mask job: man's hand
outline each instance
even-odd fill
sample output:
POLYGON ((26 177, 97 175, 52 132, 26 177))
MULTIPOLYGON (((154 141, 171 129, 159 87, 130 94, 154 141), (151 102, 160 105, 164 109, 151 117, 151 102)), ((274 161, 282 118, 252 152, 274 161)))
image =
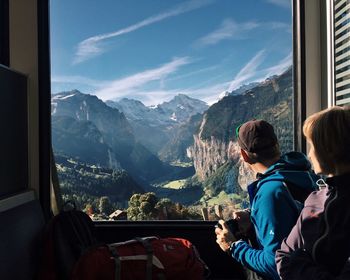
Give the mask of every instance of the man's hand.
POLYGON ((233 234, 229 229, 227 225, 224 220, 219 220, 218 224, 219 223, 221 225, 222 229, 221 230, 218 226, 215 230, 216 237, 216 241, 220 247, 224 252, 228 252, 232 243, 238 240, 233 236, 233 234))
POLYGON ((238 234, 246 237, 252 228, 252 224, 250 220, 250 211, 246 210, 241 210, 243 211, 237 211, 233 213, 233 219, 237 220, 239 229, 239 233, 238 234))

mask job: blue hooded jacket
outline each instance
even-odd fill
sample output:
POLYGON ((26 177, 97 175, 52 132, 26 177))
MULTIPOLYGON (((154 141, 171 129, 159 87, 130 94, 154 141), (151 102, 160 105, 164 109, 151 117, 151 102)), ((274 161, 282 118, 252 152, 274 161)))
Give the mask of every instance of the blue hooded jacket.
POLYGON ((302 205, 295 200, 285 185, 291 184, 295 187, 311 191, 316 190, 316 182, 318 178, 311 169, 311 164, 303 153, 295 152, 291 152, 282 156, 278 162, 268 168, 264 174, 258 174, 258 179, 248 186, 251 210, 250 218, 255 230, 258 248, 252 248, 246 241, 239 241, 234 243, 231 248, 231 253, 234 258, 245 266, 253 270, 262 276, 267 279, 280 279, 277 273, 275 261, 275 251, 280 248, 282 240, 288 236, 292 228, 295 224, 300 213, 302 205))

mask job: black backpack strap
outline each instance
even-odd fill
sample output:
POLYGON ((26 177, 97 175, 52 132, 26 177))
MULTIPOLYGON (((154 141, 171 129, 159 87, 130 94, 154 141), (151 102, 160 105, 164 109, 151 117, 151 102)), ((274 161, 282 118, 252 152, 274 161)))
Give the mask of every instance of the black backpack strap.
POLYGON ((153 249, 151 244, 148 239, 145 239, 137 237, 134 239, 141 243, 144 247, 146 251, 147 256, 146 271, 146 280, 151 280, 152 278, 152 274, 153 256, 153 249))
POLYGON ((116 250, 113 246, 107 244, 107 246, 112 256, 111 259, 113 259, 115 264, 115 280, 120 280, 121 278, 121 261, 118 254, 116 250))

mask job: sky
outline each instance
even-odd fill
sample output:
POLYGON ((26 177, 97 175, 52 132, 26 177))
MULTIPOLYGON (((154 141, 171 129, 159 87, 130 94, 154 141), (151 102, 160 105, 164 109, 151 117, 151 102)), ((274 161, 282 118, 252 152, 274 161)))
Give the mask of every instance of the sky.
POLYGON ((168 101, 178 94, 185 94, 213 105, 225 91, 231 91, 244 84, 256 81, 261 81, 273 75, 280 74, 292 64, 292 20, 290 0, 102 0, 50 0, 51 52, 51 88, 53 93, 77 89, 83 93, 95 95, 101 99, 118 101, 122 98, 138 99, 148 106, 168 101))

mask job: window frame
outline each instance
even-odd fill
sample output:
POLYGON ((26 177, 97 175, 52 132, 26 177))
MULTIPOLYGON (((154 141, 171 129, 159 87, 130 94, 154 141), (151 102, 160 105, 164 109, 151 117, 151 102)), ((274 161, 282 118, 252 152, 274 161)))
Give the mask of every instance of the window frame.
MULTIPOLYGON (((293 84, 294 98, 293 110, 294 132, 294 150, 306 153, 306 142, 302 134, 302 125, 306 117, 306 106, 305 102, 306 98, 305 65, 305 15, 304 11, 305 9, 303 1, 292 0, 291 4, 293 31, 292 39, 293 51, 293 84)), ((45 5, 41 5, 43 9, 42 13, 47 15, 42 15, 43 19, 39 20, 39 24, 43 25, 42 29, 46 32, 41 37, 43 50, 40 53, 45 55, 46 58, 39 63, 41 69, 46 69, 39 74, 44 74, 45 82, 42 88, 45 102, 40 103, 40 107, 45 105, 50 98, 50 76, 47 75, 50 73, 50 55, 49 44, 45 40, 49 41, 49 28, 48 13, 49 15, 48 4, 49 0, 44 0, 45 5)), ((207 226, 213 226, 216 222, 186 220, 184 221, 163 220, 161 221, 93 221, 99 227, 113 226, 133 228, 138 227, 154 228, 155 227, 171 227, 176 228, 180 225, 190 225, 195 226, 199 223, 203 223, 207 226)), ((45 161, 41 161, 46 169, 53 161, 50 160, 51 138, 51 114, 50 110, 43 110, 43 113, 40 117, 45 124, 42 128, 50 129, 50 133, 44 134, 41 129, 40 135, 46 143, 50 143, 50 146, 46 148, 42 155, 45 161), (46 139, 46 135, 50 135, 50 140, 46 139)), ((45 190, 41 191, 40 197, 46 201, 43 204, 44 208, 51 211, 50 194, 50 187, 45 190)), ((50 101, 47 108, 50 108, 51 104, 50 101)), ((50 178, 52 183, 52 172, 50 178)), ((55 169, 55 166, 50 167, 55 169)), ((42 168, 40 173, 42 174, 42 168)))
POLYGON ((49 19, 49 0, 37 0, 37 15, 38 45, 38 75, 39 79, 38 83, 39 107, 39 182, 39 192, 40 202, 42 206, 45 219, 49 219, 51 216, 51 197, 50 193, 51 179, 51 129, 51 78, 50 55, 50 39, 49 32, 50 28, 49 19))
POLYGON ((306 152, 306 142, 302 134, 302 125, 306 117, 306 78, 305 55, 305 6, 304 1, 292 0, 292 17, 293 31, 293 72, 294 110, 293 108, 294 116, 294 149, 297 151, 306 152))
POLYGON ((328 26, 330 34, 330 45, 332 61, 333 88, 332 96, 331 94, 328 99, 331 99, 332 105, 337 105, 342 106, 350 104, 350 93, 342 90, 350 88, 350 83, 349 74, 346 75, 338 79, 344 79, 340 82, 346 84, 340 85, 338 84, 337 77, 338 71, 342 73, 348 70, 349 66, 341 67, 337 71, 337 67, 342 65, 345 62, 349 62, 349 48, 346 43, 348 43, 350 39, 349 25, 349 18, 342 23, 340 23, 341 19, 343 15, 349 16, 349 5, 347 1, 343 0, 336 1, 336 0, 327 1, 328 5, 329 15, 328 26), (342 60, 336 61, 338 56, 340 56, 343 54, 336 52, 337 46, 339 44, 346 47, 339 52, 346 51, 343 53, 347 54, 342 60), (336 36, 337 28, 342 29, 345 27, 347 28, 337 35, 336 36), (345 37, 337 43, 336 42, 340 37, 345 37), (338 12, 342 12, 337 17, 336 16, 338 12), (341 26, 345 22, 344 27, 341 26))
POLYGON ((334 0, 326 0, 321 7, 321 24, 322 30, 326 31, 321 33, 322 39, 321 45, 322 47, 322 59, 323 65, 322 79, 324 92, 322 93, 323 97, 322 107, 325 108, 335 105, 336 96, 335 95, 335 69, 334 62, 335 58, 334 45, 334 0))

